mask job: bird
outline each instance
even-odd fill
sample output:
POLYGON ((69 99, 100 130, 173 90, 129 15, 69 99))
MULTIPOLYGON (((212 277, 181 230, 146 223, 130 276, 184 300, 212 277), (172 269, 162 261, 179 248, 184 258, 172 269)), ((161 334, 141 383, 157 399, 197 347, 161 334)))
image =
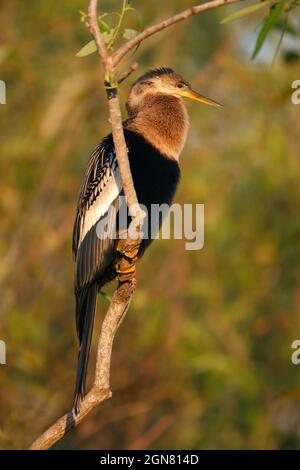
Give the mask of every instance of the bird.
MULTIPOLYGON (((187 111, 183 103, 183 98, 187 98, 212 106, 223 106, 218 103, 194 91, 189 82, 169 67, 160 67, 148 71, 138 78, 131 86, 126 104, 128 118, 123 121, 123 129, 133 181, 139 203, 148 209, 148 219, 152 204, 166 204, 171 205, 180 179, 180 171, 179 158, 186 141, 189 122, 187 111)), ((78 415, 85 392, 85 386, 96 306, 97 296, 105 284, 117 278, 118 274, 115 264, 117 238, 103 237, 98 232, 105 229, 101 222, 106 219, 106 231, 121 230, 117 223, 117 215, 120 208, 120 199, 124 194, 111 132, 96 147, 90 157, 82 183, 79 194, 73 232, 73 254, 75 265, 74 283, 76 326, 79 343, 78 361, 73 406, 74 413, 78 415)), ((139 260, 152 240, 144 237, 137 254, 139 260)), ((129 224, 129 216, 125 222, 125 226, 129 224)))

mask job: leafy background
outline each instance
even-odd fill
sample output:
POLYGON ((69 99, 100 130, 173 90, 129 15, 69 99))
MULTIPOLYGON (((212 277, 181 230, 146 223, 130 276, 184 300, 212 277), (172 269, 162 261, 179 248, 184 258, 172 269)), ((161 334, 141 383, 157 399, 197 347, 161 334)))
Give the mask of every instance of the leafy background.
MULTIPOLYGON (((148 40, 138 51, 139 73, 155 65, 171 66, 191 81, 196 89, 226 105, 222 111, 187 103, 191 123, 188 141, 182 156, 182 179, 176 202, 205 203, 205 248, 197 252, 185 251, 184 241, 157 241, 138 265, 139 284, 135 299, 115 342, 112 370, 113 397, 58 444, 57 448, 105 449, 156 448, 227 449, 270 448, 279 449, 298 448, 300 437, 300 368, 291 363, 291 342, 300 337, 300 290, 299 277, 300 217, 299 107, 291 103, 291 82, 300 78, 299 55, 299 19, 294 13, 290 21, 294 31, 287 31, 274 65, 272 61, 281 33, 280 27, 271 29, 255 61, 251 60, 262 18, 261 10, 239 21, 220 25, 225 16, 237 10, 238 6, 206 13, 148 40)), ((91 38, 80 20, 79 10, 86 11, 86 1, 58 2, 52 0, 21 2, 11 0, 1 5, 0 77, 7 83, 7 104, 0 106, 2 136, 0 167, 0 280, 1 284, 0 337, 7 343, 7 364, 0 367, 0 448, 24 448, 71 405, 77 356, 72 278, 71 233, 78 189, 89 154, 109 128, 96 54, 81 59, 74 55, 91 38)), ((149 2, 133 2, 146 24, 191 5, 189 0, 153 0, 149 2)), ((108 302, 100 298, 95 333, 95 340, 108 302)), ((120 1, 102 1, 103 11, 119 10, 120 1)), ((124 103, 132 77, 120 88, 124 103)), ((134 29, 136 20, 131 18, 126 26, 134 29)))

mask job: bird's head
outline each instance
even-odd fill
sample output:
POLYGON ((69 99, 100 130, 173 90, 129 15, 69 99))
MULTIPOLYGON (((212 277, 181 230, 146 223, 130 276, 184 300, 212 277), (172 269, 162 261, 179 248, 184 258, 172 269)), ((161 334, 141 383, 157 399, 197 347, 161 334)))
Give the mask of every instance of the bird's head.
POLYGON ((194 91, 189 83, 180 75, 169 68, 158 68, 147 72, 136 80, 138 81, 133 84, 128 97, 127 105, 128 111, 137 111, 143 104, 148 95, 159 95, 172 96, 179 99, 184 98, 188 98, 207 105, 221 107, 222 105, 213 100, 206 97, 194 91))

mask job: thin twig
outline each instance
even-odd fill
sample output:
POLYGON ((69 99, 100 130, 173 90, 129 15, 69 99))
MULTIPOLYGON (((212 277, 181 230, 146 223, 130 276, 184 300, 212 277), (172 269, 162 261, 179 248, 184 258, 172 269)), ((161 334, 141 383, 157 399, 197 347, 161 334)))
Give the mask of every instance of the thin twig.
POLYGON ((110 66, 110 59, 108 51, 105 45, 98 25, 97 18, 97 8, 98 0, 90 0, 88 10, 88 23, 90 31, 95 40, 98 52, 105 72, 106 72, 110 66))
POLYGON ((130 73, 132 73, 137 70, 138 66, 138 64, 139 63, 135 62, 131 64, 129 68, 122 73, 117 80, 118 84, 120 84, 132 74, 130 73))

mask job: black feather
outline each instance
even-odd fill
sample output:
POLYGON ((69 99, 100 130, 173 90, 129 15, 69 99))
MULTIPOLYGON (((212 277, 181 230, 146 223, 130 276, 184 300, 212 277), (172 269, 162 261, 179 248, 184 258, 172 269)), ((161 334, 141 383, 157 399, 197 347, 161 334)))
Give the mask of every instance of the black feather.
MULTIPOLYGON (((97 220, 82 240, 80 232, 85 213, 97 198, 101 198, 101 188, 108 183, 110 177, 117 165, 111 133, 103 141, 92 154, 82 186, 79 197, 73 235, 73 251, 76 265, 75 272, 76 322, 77 330, 80 346, 74 401, 74 409, 77 414, 83 396, 96 306, 96 298, 98 290, 105 284, 115 278, 117 274, 114 268, 115 248, 115 240, 108 238, 103 240, 96 235, 97 220)), ((149 233, 151 226, 151 204, 171 204, 175 193, 180 176, 179 166, 177 162, 168 158, 161 153, 140 135, 127 129, 123 129, 125 136, 132 175, 139 202, 147 208, 149 233)), ((142 241, 139 256, 141 256, 152 240, 150 238, 142 241)), ((159 69, 154 73, 171 73, 171 69, 159 69)), ((119 197, 110 203, 119 209, 119 197)), ((117 227, 115 219, 109 219, 110 227, 117 227)), ((127 225, 131 222, 128 216, 127 225)))
POLYGON ((145 80, 149 80, 156 77, 163 75, 170 74, 174 73, 174 70, 170 68, 166 67, 160 67, 158 68, 152 69, 148 71, 143 75, 138 78, 134 83, 133 86, 136 84, 145 80))
POLYGON ((73 407, 76 414, 79 412, 80 404, 85 392, 85 384, 87 372, 89 355, 93 329, 96 306, 96 302, 98 290, 98 285, 94 283, 81 291, 80 295, 77 296, 76 301, 76 318, 79 319, 79 324, 76 325, 79 333, 80 347, 78 358, 77 374, 76 381, 73 407))

